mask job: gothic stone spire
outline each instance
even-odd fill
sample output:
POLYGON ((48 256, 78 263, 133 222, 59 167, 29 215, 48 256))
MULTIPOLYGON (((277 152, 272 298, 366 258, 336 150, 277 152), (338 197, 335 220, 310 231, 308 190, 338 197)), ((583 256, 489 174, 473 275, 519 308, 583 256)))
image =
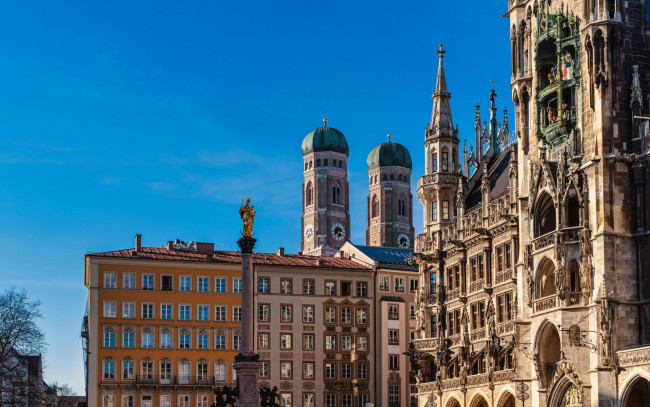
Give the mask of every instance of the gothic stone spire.
POLYGON ((441 43, 439 50, 437 50, 439 61, 436 85, 435 91, 432 95, 433 105, 431 120, 427 130, 426 137, 454 136, 456 135, 453 124, 449 100, 451 96, 447 89, 446 81, 443 64, 444 52, 441 43))

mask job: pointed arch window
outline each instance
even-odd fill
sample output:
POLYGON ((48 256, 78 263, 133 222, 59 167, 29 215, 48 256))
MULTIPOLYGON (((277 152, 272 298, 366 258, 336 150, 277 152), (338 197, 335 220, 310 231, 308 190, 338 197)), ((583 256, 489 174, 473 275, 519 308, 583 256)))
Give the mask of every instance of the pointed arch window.
POLYGON ((305 192, 305 206, 309 206, 313 205, 313 187, 311 182, 308 182, 305 192))
POLYGON ((334 185, 333 188, 333 193, 332 197, 333 201, 331 201, 335 204, 339 204, 341 203, 340 192, 340 188, 338 185, 334 185))
POLYGON ((379 215, 379 201, 376 195, 374 195, 371 201, 371 217, 373 218, 377 218, 379 215))
POLYGON ((566 208, 566 216, 565 223, 567 227, 573 227, 580 226, 580 204, 576 196, 571 196, 568 200, 566 208))
POLYGON ((442 160, 441 167, 442 171, 448 171, 449 166, 448 163, 448 152, 444 151, 442 153, 442 160))
POLYGON ((537 205, 535 220, 535 225, 536 237, 542 236, 555 230, 556 228, 556 214, 553 200, 549 194, 545 193, 539 198, 539 203, 535 204, 537 205))
POLYGON ((399 202, 399 206, 398 211, 399 215, 405 216, 406 214, 406 204, 404 199, 400 197, 399 202))

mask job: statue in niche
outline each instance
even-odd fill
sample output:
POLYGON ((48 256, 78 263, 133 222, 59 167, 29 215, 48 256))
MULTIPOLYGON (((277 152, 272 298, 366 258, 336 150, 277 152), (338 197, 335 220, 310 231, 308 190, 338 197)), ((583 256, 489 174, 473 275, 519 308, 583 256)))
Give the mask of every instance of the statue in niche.
POLYGON ((549 84, 553 84, 557 82, 558 80, 558 72, 557 67, 553 66, 548 74, 549 84))
POLYGON ((548 123, 549 125, 553 124, 557 122, 557 113, 555 109, 553 109, 550 105, 546 108, 548 123))
POLYGON ((574 78, 575 61, 572 55, 566 50, 561 53, 561 64, 562 80, 570 80, 574 78))

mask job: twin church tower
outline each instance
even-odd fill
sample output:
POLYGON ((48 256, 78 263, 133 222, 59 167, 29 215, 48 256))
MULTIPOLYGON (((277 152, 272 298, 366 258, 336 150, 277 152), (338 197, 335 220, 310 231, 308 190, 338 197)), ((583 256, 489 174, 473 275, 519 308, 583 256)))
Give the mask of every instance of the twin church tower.
MULTIPOLYGON (((324 118, 324 126, 317 128, 306 135, 302 143, 304 167, 302 226, 302 240, 301 249, 303 254, 332 256, 350 239, 349 186, 347 175, 347 169, 349 150, 345 136, 337 129, 328 126, 324 118)), ((412 197, 410 186, 412 163, 409 152, 403 145, 390 141, 390 134, 389 140, 373 148, 367 158, 369 192, 367 205, 368 219, 366 234, 366 245, 373 246, 404 248, 412 248, 414 233, 412 211, 412 197)))

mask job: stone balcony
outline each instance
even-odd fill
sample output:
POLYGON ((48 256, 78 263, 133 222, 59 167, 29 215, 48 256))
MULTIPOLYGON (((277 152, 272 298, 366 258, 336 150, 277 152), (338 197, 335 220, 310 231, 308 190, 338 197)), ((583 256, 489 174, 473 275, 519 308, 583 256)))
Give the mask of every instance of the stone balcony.
POLYGON ((440 339, 436 338, 427 338, 423 339, 418 339, 412 341, 416 350, 422 352, 433 351, 438 348, 440 343, 440 339))
MULTIPOLYGON (((446 379, 441 381, 440 390, 445 391, 459 390, 464 387, 468 388, 486 386, 489 384, 490 380, 489 374, 484 373, 467 376, 465 383, 463 383, 463 379, 459 377, 446 379)), ((515 373, 514 369, 506 369, 508 370, 495 371, 492 376, 492 384, 511 383, 515 378, 515 373)), ((438 382, 432 382, 422 383, 418 385, 418 393, 428 393, 439 390, 438 387, 438 382)))
POLYGON ((560 300, 557 294, 549 296, 539 299, 533 301, 533 312, 536 313, 545 311, 556 308, 560 306, 560 300))
POLYGON ((419 178, 417 182, 418 191, 421 187, 433 184, 445 184, 458 185, 458 175, 453 173, 445 172, 436 172, 436 173, 425 175, 419 178))
POLYGON ((650 364, 650 345, 628 349, 623 350, 616 352, 616 360, 618 361, 618 365, 622 367, 627 366, 650 364))

